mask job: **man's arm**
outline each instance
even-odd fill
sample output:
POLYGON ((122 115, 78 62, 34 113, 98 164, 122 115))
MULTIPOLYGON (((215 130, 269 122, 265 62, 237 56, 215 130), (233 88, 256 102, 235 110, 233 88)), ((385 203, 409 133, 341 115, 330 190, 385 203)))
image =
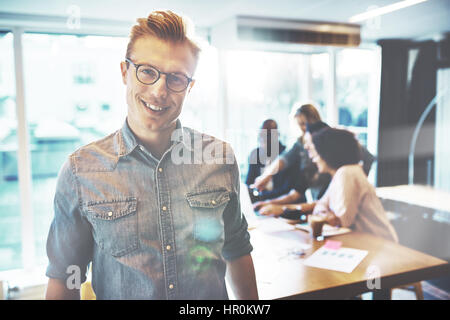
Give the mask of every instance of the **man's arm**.
POLYGON ((281 215, 286 212, 284 211, 287 210, 296 210, 300 211, 305 214, 309 214, 313 211, 315 206, 315 202, 311 203, 307 203, 291 204, 284 205, 274 204, 269 204, 265 205, 259 210, 259 214, 264 215, 270 215, 277 216, 281 215))
POLYGON ((261 191, 261 190, 265 190, 266 185, 267 185, 272 177, 280 171, 284 169, 285 165, 284 160, 280 158, 277 158, 263 173, 263 174, 258 177, 256 177, 254 184, 250 186, 255 188, 261 191))
POLYGON ((312 213, 313 209, 314 210, 316 203, 317 202, 311 202, 313 203, 308 203, 292 204, 288 204, 284 206, 287 210, 300 210, 304 213, 312 213))
POLYGON ((227 261, 227 266, 226 277, 227 281, 230 285, 237 299, 242 300, 258 300, 258 294, 255 274, 253 262, 252 258, 250 254, 248 254, 230 261, 227 261))
POLYGON ((257 177, 253 186, 252 187, 256 188, 260 191, 265 189, 266 186, 272 177, 279 172, 285 169, 290 167, 299 161, 301 161, 301 150, 303 149, 302 145, 297 141, 289 150, 282 153, 264 172, 261 176, 257 177))
POLYGON ((75 289, 69 290, 63 280, 53 278, 49 278, 48 284, 46 292, 46 300, 80 300, 80 291, 79 289, 75 289))
POLYGON ((270 202, 268 203, 275 204, 290 204, 295 203, 302 197, 300 193, 294 189, 292 189, 288 194, 280 196, 280 197, 270 200, 270 202))
POLYGON ((253 210, 258 210, 264 206, 270 204, 280 204, 278 205, 286 204, 290 204, 295 203, 301 198, 301 194, 297 191, 293 189, 287 194, 285 194, 278 197, 274 199, 262 201, 255 202, 253 205, 253 210))
POLYGON ((49 264, 46 271, 46 275, 49 279, 46 295, 46 299, 80 299, 80 295, 79 290, 69 290, 64 279, 68 278, 68 266, 79 266, 80 278, 80 283, 85 282, 86 267, 92 259, 93 238, 90 224, 85 217, 83 217, 79 208, 80 202, 74 174, 73 174, 71 158, 69 158, 62 167, 58 179, 54 202, 54 217, 52 221, 47 239, 47 255, 49 260, 49 264))

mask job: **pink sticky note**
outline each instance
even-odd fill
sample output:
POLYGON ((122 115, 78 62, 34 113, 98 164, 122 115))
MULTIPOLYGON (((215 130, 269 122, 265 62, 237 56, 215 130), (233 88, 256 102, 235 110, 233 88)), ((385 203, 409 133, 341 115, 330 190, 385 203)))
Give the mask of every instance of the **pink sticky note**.
POLYGON ((341 246, 342 242, 339 241, 327 240, 324 245, 325 248, 329 249, 338 250, 341 246))

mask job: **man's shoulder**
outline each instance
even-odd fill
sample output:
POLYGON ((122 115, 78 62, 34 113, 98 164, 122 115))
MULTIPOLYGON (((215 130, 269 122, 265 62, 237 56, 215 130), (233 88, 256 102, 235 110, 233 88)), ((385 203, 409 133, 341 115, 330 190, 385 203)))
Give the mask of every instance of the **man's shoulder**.
POLYGON ((285 151, 293 153, 299 153, 297 152, 305 150, 304 147, 303 142, 299 139, 292 144, 290 148, 285 151))
POLYGON ((217 141, 221 142, 226 143, 226 142, 214 136, 198 130, 193 128, 187 127, 184 126, 183 129, 186 134, 193 138, 202 138, 205 142, 212 141, 217 141))
POLYGON ((80 147, 68 156, 75 172, 90 170, 91 171, 98 171, 96 170, 105 171, 112 170, 116 165, 121 143, 120 134, 120 129, 102 138, 80 147))
POLYGON ((190 145, 194 153, 198 156, 201 154, 203 155, 203 160, 206 160, 206 162, 213 161, 217 161, 224 164, 231 164, 235 162, 235 157, 233 149, 229 142, 223 140, 211 135, 197 130, 192 128, 187 127, 183 127, 185 139, 188 139, 187 144, 190 145), (219 161, 219 158, 223 160, 219 161))
POLYGON ((214 136, 197 130, 189 127, 183 127, 184 132, 187 137, 189 137, 194 144, 193 145, 195 148, 196 144, 194 143, 200 144, 200 140, 203 147, 204 147, 211 144, 222 144, 231 150, 231 146, 229 142, 225 141, 214 136))

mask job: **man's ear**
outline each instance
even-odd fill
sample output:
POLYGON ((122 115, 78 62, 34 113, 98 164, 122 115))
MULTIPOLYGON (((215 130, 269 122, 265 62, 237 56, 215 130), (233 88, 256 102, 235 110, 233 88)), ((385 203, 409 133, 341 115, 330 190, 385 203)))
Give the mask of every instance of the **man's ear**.
POLYGON ((127 63, 123 61, 120 64, 122 79, 123 82, 126 86, 127 82, 127 63))
POLYGON ((188 90, 188 92, 189 94, 191 90, 195 83, 195 80, 192 80, 189 85, 188 90))

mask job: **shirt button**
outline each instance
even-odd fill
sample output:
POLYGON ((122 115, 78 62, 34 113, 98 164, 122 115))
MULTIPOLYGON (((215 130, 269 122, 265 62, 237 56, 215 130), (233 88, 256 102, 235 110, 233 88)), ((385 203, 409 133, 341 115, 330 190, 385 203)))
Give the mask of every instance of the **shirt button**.
POLYGON ((157 170, 160 172, 164 171, 163 170, 161 167, 157 170))
POLYGON ((140 150, 143 151, 144 151, 144 147, 140 145, 139 146, 140 150))
POLYGON ((173 283, 172 285, 171 283, 169 286, 169 289, 173 289, 174 287, 173 283))
POLYGON ((167 245, 166 248, 169 252, 171 250, 171 246, 169 245, 167 245))
POLYGON ((163 211, 166 211, 167 209, 166 205, 165 207, 164 205, 162 208, 163 211))

